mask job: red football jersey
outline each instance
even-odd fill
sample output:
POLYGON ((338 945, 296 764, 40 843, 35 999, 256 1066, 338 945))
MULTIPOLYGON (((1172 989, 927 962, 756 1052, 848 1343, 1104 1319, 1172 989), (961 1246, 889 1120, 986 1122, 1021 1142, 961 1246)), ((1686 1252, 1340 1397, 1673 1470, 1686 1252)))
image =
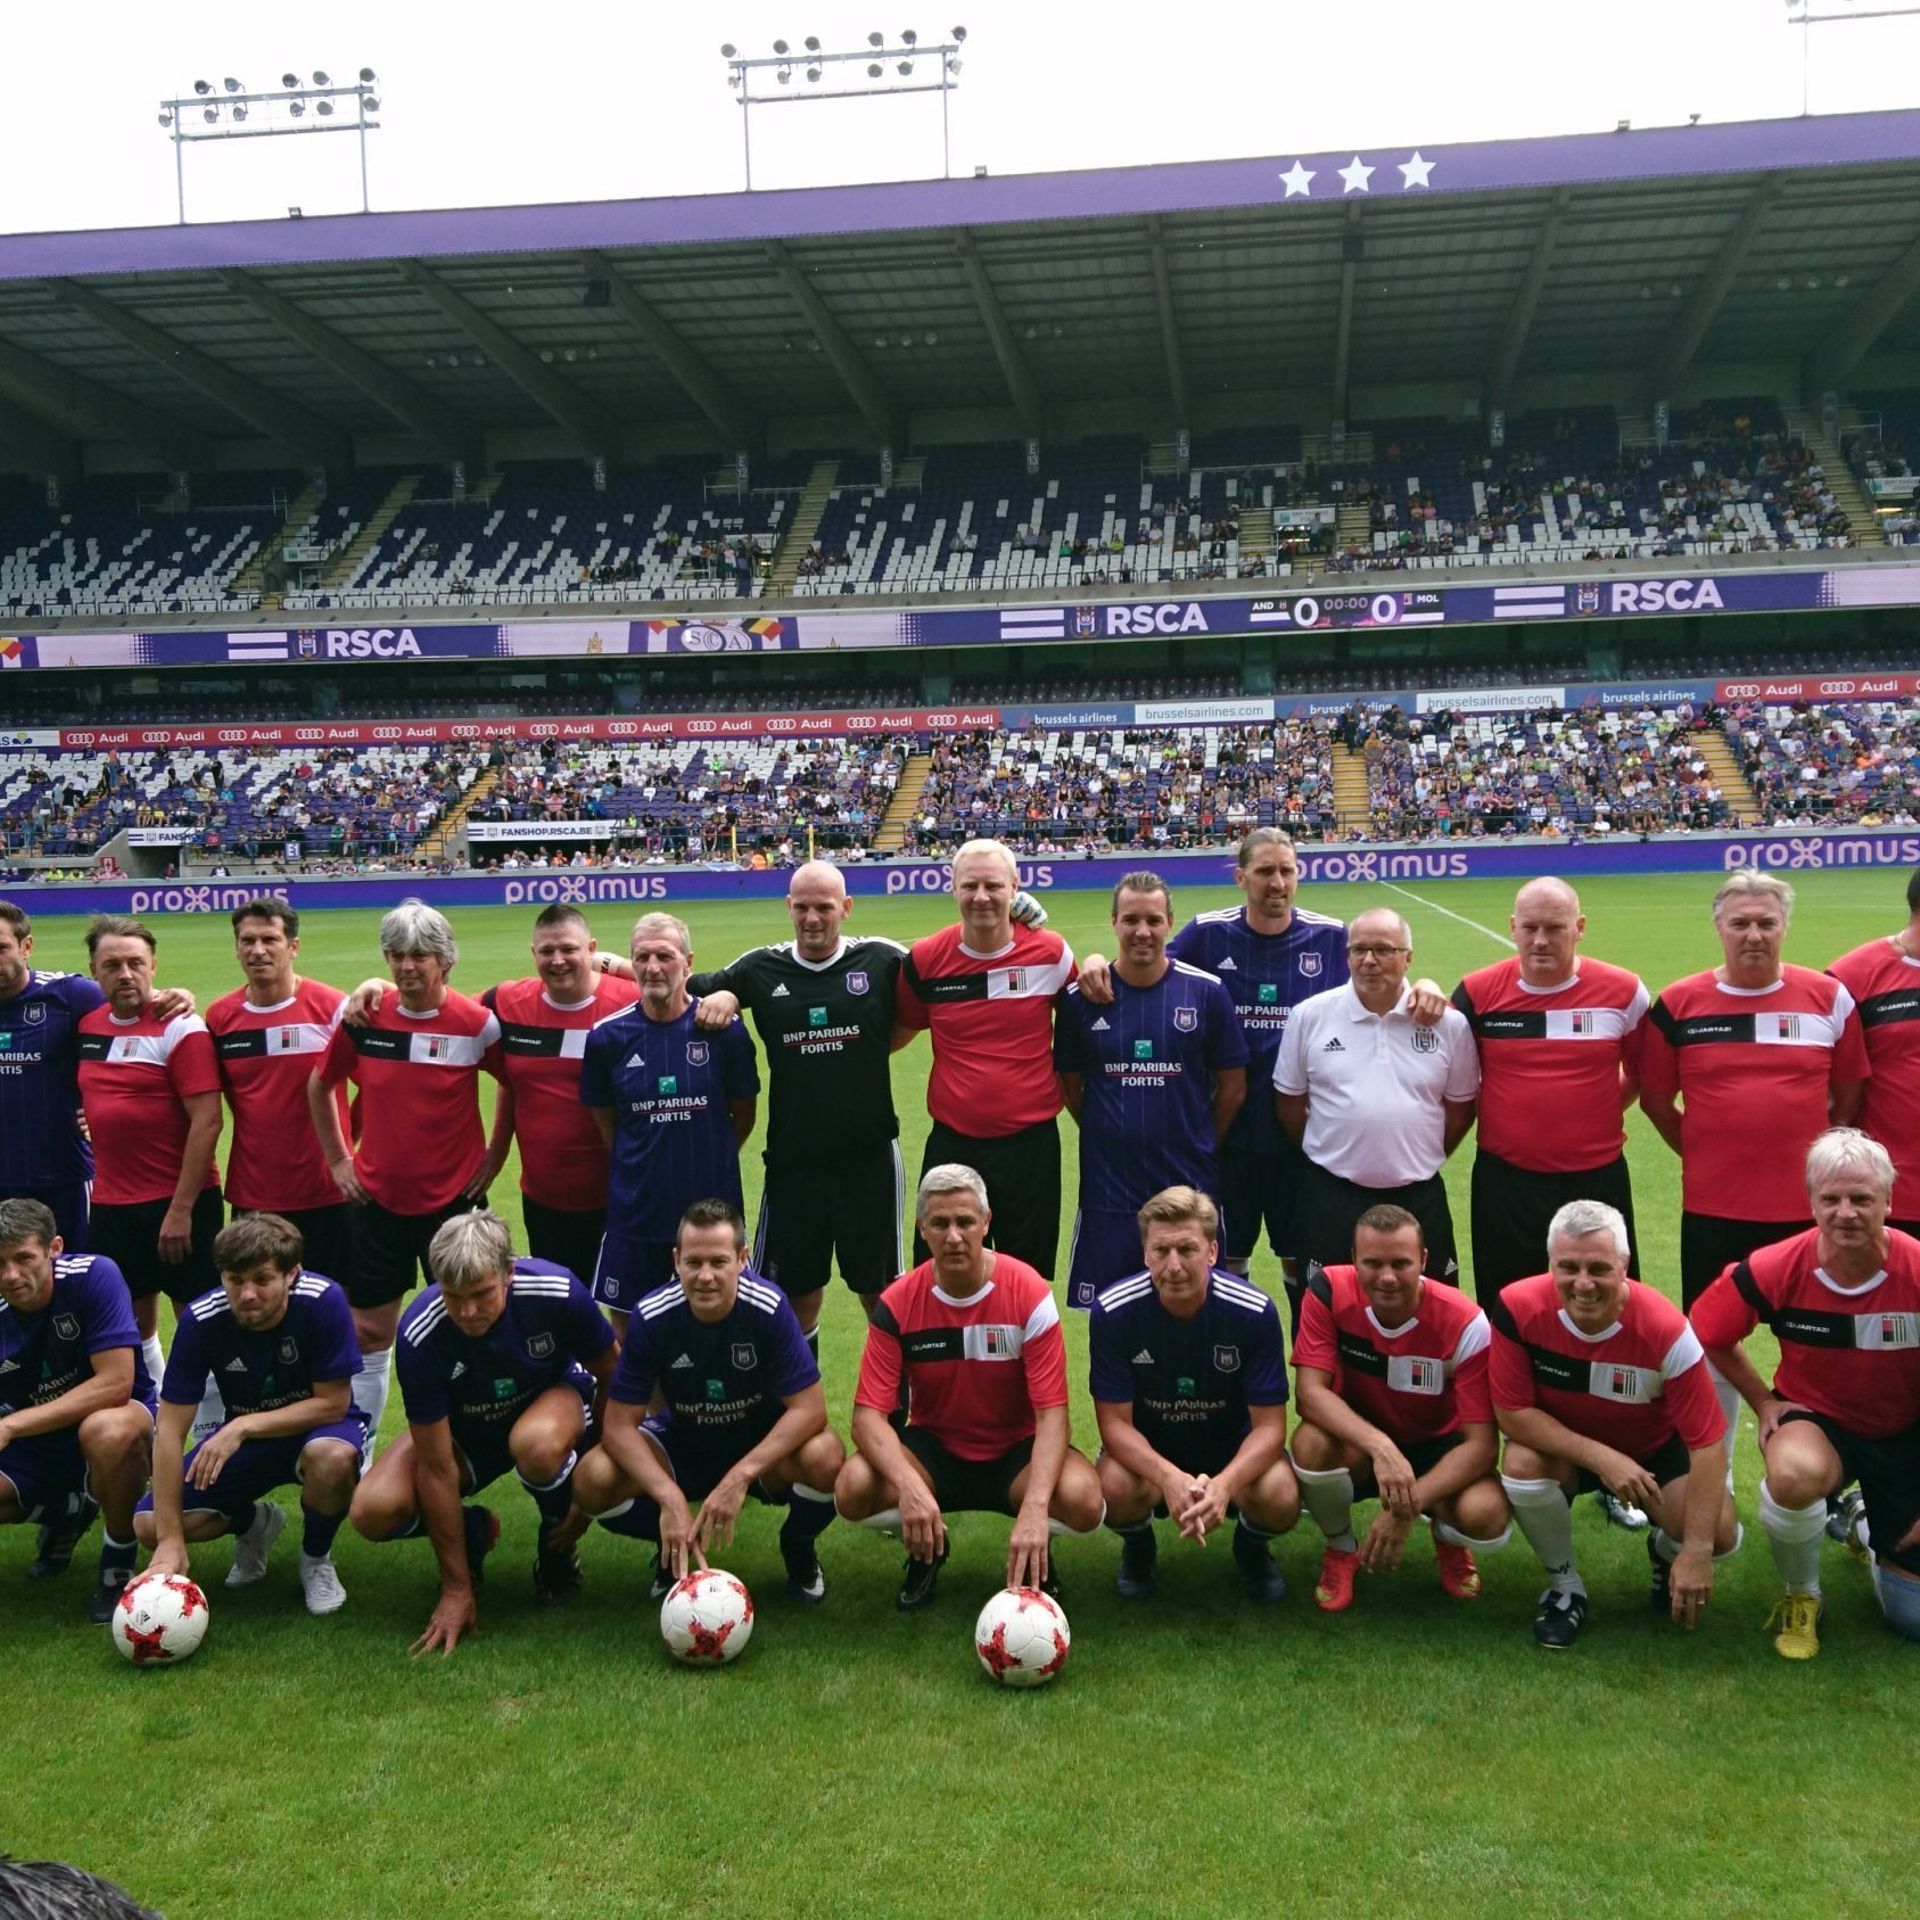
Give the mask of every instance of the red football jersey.
MULTIPOLYGON (((339 1205, 342 1197, 329 1172, 311 1121, 306 1094, 308 1080, 327 1049, 344 994, 323 983, 297 977, 291 998, 266 1008, 251 1005, 243 987, 216 1000, 205 1013, 233 1119, 225 1186, 231 1206, 251 1211, 302 1211, 339 1205)), ((335 1093, 344 1137, 349 1135, 345 1087, 335 1093)))
POLYGON ((572 1006, 554 1002, 538 977, 502 983, 480 996, 501 1024, 500 1070, 514 1097, 514 1132, 520 1148, 522 1191, 540 1205, 562 1211, 589 1211, 607 1205, 608 1155, 591 1110, 580 1102, 580 1077, 586 1034, 594 1025, 632 1005, 638 997, 637 983, 619 975, 600 975, 591 998, 572 1006))
MULTIPOLYGON (((186 1014, 164 1022, 149 1015, 123 1022, 104 1005, 81 1017, 78 1086, 95 1155, 94 1203, 124 1205, 172 1198, 179 1177, 189 1129, 184 1097, 220 1091, 219 1069, 204 1021, 186 1014)), ((217 1165, 210 1163, 203 1186, 218 1186, 217 1165)))
POLYGON ((1871 1072, 1858 1125, 1886 1147, 1895 1165, 1894 1213, 1899 1219, 1920 1220, 1920 964, 1883 937, 1845 954, 1827 970, 1846 987, 1857 1004, 1871 1072))
POLYGON ((1002 1138, 1054 1118, 1063 1105, 1052 1061, 1052 1003, 1077 974, 1072 951, 1056 932, 1015 924, 1011 942, 996 955, 979 955, 965 946, 957 925, 913 943, 898 979, 895 1019, 902 1028, 930 1028, 933 1052, 928 1094, 930 1116, 961 1134, 977 1139, 1002 1138))
POLYGON ((1510 1284, 1487 1309, 1493 1335, 1489 1383, 1496 1408, 1538 1407, 1577 1433, 1645 1462, 1676 1432, 1690 1451, 1714 1445, 1726 1428, 1699 1339, 1678 1307, 1645 1284, 1631 1280, 1621 1318, 1601 1335, 1587 1336, 1563 1313, 1552 1275, 1541 1275, 1510 1284))
POLYGON ((1636 1085, 1649 996, 1638 976, 1623 968, 1581 957, 1571 980, 1549 991, 1525 984, 1517 955, 1466 976, 1451 998, 1473 1028, 1481 1065, 1478 1139, 1480 1148, 1530 1172, 1580 1173, 1610 1164, 1625 1150, 1621 1068, 1636 1085))
POLYGON ((1819 1265, 1817 1229, 1812 1229, 1758 1250, 1723 1273, 1695 1303, 1690 1319, 1703 1345, 1735 1347, 1764 1319, 1779 1343, 1780 1357, 1773 1381, 1776 1395, 1828 1416, 1862 1437, 1882 1439, 1920 1423, 1920 1240, 1892 1230, 1885 1269, 1862 1285, 1842 1289, 1819 1265))
POLYGON ((955 1456, 970 1460, 992 1460, 1036 1432, 1036 1410, 1068 1404, 1064 1341, 1057 1308, 1048 1284, 1030 1265, 997 1252, 989 1285, 964 1302, 947 1295, 935 1284, 933 1263, 924 1263, 887 1286, 876 1305, 861 1364, 854 1405, 890 1413, 896 1408, 903 1367, 909 1390, 909 1422, 928 1429, 955 1456))
POLYGON ((1813 1139, 1829 1125, 1829 1090, 1868 1077, 1870 1068, 1857 1009, 1848 988, 1830 976, 1789 964, 1774 987, 1759 991, 1728 988, 1710 970, 1686 977, 1664 990, 1653 1005, 1640 1068, 1645 1088, 1681 1096, 1683 1207, 1690 1212, 1724 1218, 1797 1223, 1806 1217, 1804 1157, 1813 1139))
POLYGON ((370 1196, 387 1211, 418 1216, 452 1206, 478 1169, 486 1147, 477 1091, 480 1069, 499 1074, 499 1024, 493 1013, 475 1000, 450 990, 439 1008, 419 1016, 402 1010, 395 994, 387 993, 366 1026, 338 1025, 320 1067, 323 1083, 332 1087, 352 1078, 361 1093, 356 1107, 361 1130, 354 1156, 355 1172, 370 1196))
POLYGON ((1377 1320, 1351 1264, 1315 1270, 1310 1278, 1294 1348, 1294 1365, 1330 1374, 1333 1393, 1402 1447, 1455 1432, 1464 1424, 1493 1422, 1488 1380, 1489 1327, 1486 1315, 1456 1288, 1426 1280, 1415 1315, 1400 1327, 1388 1329, 1377 1320))

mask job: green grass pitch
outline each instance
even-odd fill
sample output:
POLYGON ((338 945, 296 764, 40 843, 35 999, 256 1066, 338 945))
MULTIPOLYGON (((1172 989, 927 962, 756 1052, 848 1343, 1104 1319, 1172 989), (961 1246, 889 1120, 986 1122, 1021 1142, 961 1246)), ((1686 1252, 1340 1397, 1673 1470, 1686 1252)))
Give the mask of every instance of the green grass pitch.
MULTIPOLYGON (((962 1518, 937 1605, 911 1619, 893 1611, 898 1547, 843 1525, 822 1540, 832 1596, 816 1614, 785 1600, 770 1515, 752 1509, 728 1561, 760 1599, 754 1644, 737 1667, 702 1675, 671 1665, 644 1596, 645 1552, 599 1533, 585 1543, 587 1590, 564 1615, 536 1611, 530 1589, 534 1510, 511 1481, 492 1491, 505 1528, 482 1598, 484 1632, 449 1660, 406 1657, 433 1601, 432 1556, 423 1542, 376 1549, 343 1531, 338 1556, 350 1604, 320 1623, 301 1610, 290 1548, 257 1589, 225 1596, 226 1542, 196 1551, 215 1617, 204 1652, 180 1671, 135 1673, 81 1619, 85 1566, 49 1590, 22 1582, 29 1530, 0 1534, 0 1617, 11 1725, 0 1848, 84 1862, 173 1916, 378 1916, 1101 1913, 1714 1911, 1717 1915, 1894 1912, 1912 1878, 1914 1654, 1884 1633, 1862 1571, 1828 1548, 1826 1652, 1808 1667, 1777 1660, 1760 1632, 1778 1583, 1752 1515, 1758 1464, 1749 1417, 1737 1453, 1746 1550, 1723 1568, 1704 1626, 1689 1640, 1646 1610, 1644 1549, 1580 1502, 1577 1536, 1596 1614, 1571 1656, 1536 1653, 1528 1629, 1539 1572, 1522 1541, 1490 1560, 1477 1604, 1447 1602, 1419 1541, 1399 1577, 1365 1582, 1350 1614, 1320 1617, 1309 1599, 1320 1543, 1310 1521, 1278 1546, 1293 1595, 1261 1613, 1241 1601, 1225 1554, 1163 1544, 1161 1594, 1141 1609, 1112 1597, 1113 1540, 1068 1543, 1059 1555, 1076 1645, 1062 1682, 1033 1696, 994 1690, 970 1653, 972 1613, 1000 1580, 1005 1523, 962 1518)), ((1705 876, 1589 882, 1589 950, 1663 982, 1716 961, 1705 876)), ((1349 916, 1370 903, 1401 907, 1415 927, 1415 967, 1446 984, 1498 955, 1512 888, 1459 882, 1308 892, 1301 904, 1349 916)), ((1904 919, 1898 876, 1807 875, 1787 956, 1813 966, 1904 919)), ((1650 1278, 1675 1287, 1677 1163, 1637 1121, 1632 1152, 1650 1278)), ((160 922, 160 975, 211 998, 238 981, 224 919, 180 917, 160 922)), ((529 910, 458 912, 464 990, 528 971, 529 910)), ((310 914, 301 970, 345 985, 377 969, 372 913, 310 914)), ((691 908, 698 965, 785 931, 772 903, 691 908)), ((837 1285, 823 1325, 829 1403, 844 1434, 863 1322, 837 1285)), ((860 901, 852 926, 908 939, 943 922, 942 901, 860 901)), ((1048 905, 1077 953, 1110 944, 1104 895, 1054 894, 1048 905)), ((919 1164, 928 1051, 920 1041, 895 1066, 910 1174, 919 1164)), ((1076 1441, 1091 1447, 1083 1321, 1069 1315, 1076 1441)), ((39 964, 79 965, 77 922, 39 921, 39 964)), ((1232 901, 1231 890, 1181 887, 1177 915, 1232 901)), ((1450 1170, 1464 1239, 1467 1147, 1450 1170)), ((601 943, 622 945, 626 921, 595 912, 601 943)), ((517 1220, 511 1169, 495 1196, 517 1220)))

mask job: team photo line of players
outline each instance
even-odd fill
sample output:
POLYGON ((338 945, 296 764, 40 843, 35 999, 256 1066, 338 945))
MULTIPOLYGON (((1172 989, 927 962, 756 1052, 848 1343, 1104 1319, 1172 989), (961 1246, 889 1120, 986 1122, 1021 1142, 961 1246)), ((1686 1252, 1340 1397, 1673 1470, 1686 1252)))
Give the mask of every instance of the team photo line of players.
POLYGON ((1235 1516, 1234 1557, 1251 1593, 1284 1592, 1268 1543, 1305 1505, 1327 1537, 1315 1602, 1343 1609, 1359 1568, 1387 1569, 1425 1513, 1446 1591, 1469 1598, 1510 1510, 1550 1574, 1533 1627, 1541 1645, 1570 1645, 1585 1618, 1566 1489, 1589 1483, 1649 1534, 1654 1599, 1690 1625, 1711 1588, 1711 1555, 1737 1545, 1725 1460, 1738 1398, 1755 1407, 1768 1470, 1759 1510, 1786 1585, 1774 1645, 1795 1658, 1818 1651, 1819 1555, 1833 1497, 1858 1480, 1882 1610, 1905 1633, 1916 1616, 1920 1330, 1908 1236, 1888 1220, 1913 1119, 1920 878, 1903 928, 1816 974, 1781 960, 1792 892, 1769 874, 1734 875, 1713 898, 1723 964, 1661 993, 1577 951, 1586 926, 1570 887, 1543 878, 1515 899, 1512 959, 1469 975, 1448 1002, 1411 972, 1406 922, 1378 909, 1341 925, 1293 906, 1298 867, 1285 835, 1260 829, 1237 852, 1242 904, 1175 928, 1165 882, 1137 873, 1114 893, 1115 958, 1077 965, 991 841, 962 847, 951 872, 959 923, 912 946, 846 935, 850 901, 831 866, 797 869, 788 896, 794 939, 696 976, 684 924, 648 914, 620 962, 564 907, 535 923, 536 976, 468 1001, 446 982, 458 954, 443 916, 407 902, 381 925, 390 979, 346 995, 297 976, 298 915, 266 898, 233 915, 244 986, 196 1017, 154 986, 154 938, 135 921, 95 922, 89 979, 34 971, 27 916, 0 902, 0 1060, 15 1116, 0 1191, 46 1205, 45 1230, 0 1241, 0 1517, 39 1525, 38 1576, 64 1569, 99 1506, 106 1528, 93 1612, 109 1612, 143 1538, 172 1566, 190 1539, 237 1534, 232 1583, 258 1578, 285 1515, 260 1492, 299 1479, 307 1605, 341 1604, 330 1541, 348 1510, 371 1538, 427 1532, 441 1561, 442 1597, 422 1644, 455 1645, 498 1522, 460 1497, 514 1466, 541 1511, 536 1590, 564 1600, 589 1518, 658 1541, 663 1579, 727 1534, 748 1492, 781 1502, 789 1591, 825 1593, 813 1539, 837 1511, 908 1541, 903 1607, 932 1597, 952 1509, 1011 1513, 1010 1581, 1049 1579, 1048 1533, 1116 1528, 1123 1595, 1152 1591, 1156 1510, 1196 1539, 1235 1516), (1635 1097, 1683 1162, 1682 1294, 1705 1331, 1636 1282, 1622 1115, 1635 1097), (1080 1124, 1081 1190, 1067 1291, 1092 1313, 1098 1467, 1068 1446, 1063 1350, 1052 1299, 1062 1104, 1080 1124), (887 1061, 923 1025, 931 1029, 929 1172, 915 1212, 920 1265, 898 1280, 901 1172, 887 1061), (812 1331, 835 1263, 871 1321, 847 1461, 826 1423, 812 1331), (741 1007, 758 1027, 772 1082, 765 1194, 750 1260, 739 1229, 739 1159, 760 1091, 741 1007), (1458 1292, 1441 1164, 1478 1119, 1470 1229, 1483 1318, 1458 1292), (1287 1449, 1278 1315, 1243 1274, 1260 1230, 1287 1265, 1301 1421, 1287 1449), (1505 1340, 1526 1358, 1484 1419, 1459 1413, 1453 1383, 1505 1340), (519 1262, 482 1199, 517 1138, 531 1260, 519 1262), (221 1096, 236 1115, 225 1190, 239 1227, 283 1236, 217 1255, 221 1096), (685 1334, 646 1385, 611 1378, 647 1330, 685 1334), (1737 1349, 1761 1317, 1783 1344, 1776 1400, 1737 1349), (409 1427, 370 1467, 397 1344, 409 1427), (1103 1321, 1151 1306, 1161 1331, 1102 1361, 1103 1321), (137 1350, 121 1380, 118 1336, 88 1345, 117 1288, 137 1350), (162 1415, 146 1515, 140 1416, 157 1381, 162 1415), (344 1397, 311 1359, 341 1351, 341 1306, 354 1360, 344 1397), (493 1336, 451 1363, 436 1400, 423 1355, 493 1336), (691 1329, 730 1324, 741 1308, 762 1313, 722 1349, 691 1329), (180 1305, 172 1356, 157 1345, 158 1293, 180 1305), (500 1083, 490 1138, 477 1099, 483 1070, 500 1083), (1381 1503, 1364 1542, 1349 1527, 1354 1498, 1381 1503), (1407 1333, 1450 1300, 1470 1322, 1407 1333), (1805 1274, 1761 1256, 1805 1241, 1805 1274))

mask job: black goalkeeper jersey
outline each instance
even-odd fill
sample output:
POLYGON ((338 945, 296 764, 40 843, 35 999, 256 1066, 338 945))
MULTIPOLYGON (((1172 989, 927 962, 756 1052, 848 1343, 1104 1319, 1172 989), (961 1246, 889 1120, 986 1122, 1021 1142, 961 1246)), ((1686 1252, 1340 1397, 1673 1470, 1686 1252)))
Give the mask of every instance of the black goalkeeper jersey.
POLYGON ((833 958, 816 965, 799 958, 792 941, 749 950, 724 969, 696 974, 688 985, 696 996, 722 990, 735 994, 753 1022, 767 1060, 770 1088, 765 1160, 777 1166, 831 1166, 850 1155, 881 1147, 898 1137, 899 1123, 893 1104, 889 1063, 896 983, 907 949, 890 939, 846 938, 833 958))

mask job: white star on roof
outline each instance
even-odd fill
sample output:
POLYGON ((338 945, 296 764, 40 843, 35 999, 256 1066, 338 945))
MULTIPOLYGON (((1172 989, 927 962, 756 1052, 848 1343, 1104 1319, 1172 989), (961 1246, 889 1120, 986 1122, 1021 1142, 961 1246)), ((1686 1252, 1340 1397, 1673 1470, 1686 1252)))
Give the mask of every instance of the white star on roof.
POLYGON ((1345 193, 1370 192, 1370 176, 1376 169, 1363 163, 1356 153, 1349 166, 1336 170, 1345 184, 1344 189, 1345 193))
POLYGON ((1403 191, 1415 188, 1428 188, 1431 183, 1429 178, 1435 163, 1424 158, 1416 149, 1407 162, 1396 164, 1402 176, 1403 191))
POLYGON ((1285 197, 1309 196, 1310 183, 1315 177, 1315 171, 1306 169, 1301 161, 1297 159, 1291 169, 1276 176, 1285 184, 1285 197))

